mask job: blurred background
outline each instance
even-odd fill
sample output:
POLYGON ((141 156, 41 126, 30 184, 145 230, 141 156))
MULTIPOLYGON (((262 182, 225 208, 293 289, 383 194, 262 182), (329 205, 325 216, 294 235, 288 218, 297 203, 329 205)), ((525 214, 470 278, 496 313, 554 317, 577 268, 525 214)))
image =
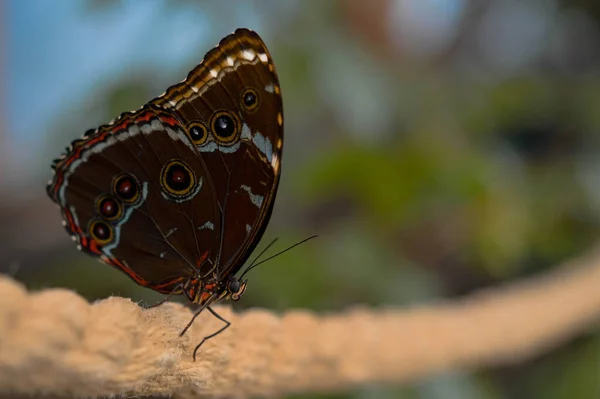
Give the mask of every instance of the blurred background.
MULTIPOLYGON (((44 193, 52 162, 74 138, 127 110, 135 109, 182 79, 220 39, 238 27, 253 28, 265 39, 277 66, 285 105, 285 139, 282 180, 273 216, 260 249, 274 237, 281 237, 273 252, 315 233, 321 236, 251 271, 247 293, 235 308, 260 306, 279 311, 297 307, 336 312, 357 304, 372 306, 402 306, 453 297, 542 272, 591 247, 598 240, 600 216, 600 1, 591 0, 526 0, 216 1, 8 0, 1 4, 3 49, 0 136, 0 272, 11 274, 31 288, 62 287, 73 289, 93 301, 113 294, 153 303, 162 297, 135 284, 125 275, 78 252, 61 225, 59 211, 44 193)), ((455 371, 403 387, 370 387, 345 395, 299 396, 295 398, 600 398, 600 335, 597 330, 524 364, 469 373, 455 371)))

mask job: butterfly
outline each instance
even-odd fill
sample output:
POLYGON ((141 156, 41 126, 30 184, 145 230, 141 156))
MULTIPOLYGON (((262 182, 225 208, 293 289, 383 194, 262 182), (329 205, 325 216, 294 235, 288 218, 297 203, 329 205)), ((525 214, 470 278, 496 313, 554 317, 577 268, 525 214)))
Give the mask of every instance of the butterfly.
MULTIPOLYGON (((228 328, 229 323, 214 312, 209 306, 223 299, 238 300, 245 290, 247 281, 235 276, 261 239, 271 216, 280 178, 283 143, 283 110, 280 84, 271 56, 260 36, 249 29, 239 29, 221 40, 188 75, 186 79, 135 111, 125 112, 109 123, 89 131, 80 139, 74 141, 62 156, 53 163, 54 175, 47 187, 48 196, 60 207, 65 228, 81 250, 122 271, 138 284, 167 295, 185 295, 193 303, 199 305, 196 313, 181 335, 185 333, 200 312, 206 309, 228 324, 209 338, 228 328)), ((194 349, 194 356, 204 340, 194 349)))

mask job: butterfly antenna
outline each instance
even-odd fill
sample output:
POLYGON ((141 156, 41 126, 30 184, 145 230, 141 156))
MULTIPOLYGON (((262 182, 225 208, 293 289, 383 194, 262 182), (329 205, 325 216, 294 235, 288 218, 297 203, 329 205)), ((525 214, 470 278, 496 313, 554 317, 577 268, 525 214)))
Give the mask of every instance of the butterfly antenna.
POLYGON ((300 241, 289 247, 257 263, 255 263, 258 258, 278 239, 273 240, 255 259, 251 264, 251 265, 247 267, 240 277, 240 280, 247 273, 252 269, 290 250, 308 241, 318 237, 318 235, 314 235, 300 241))
POLYGON ((278 237, 274 239, 257 255, 251 263, 249 267, 252 267, 265 252, 274 244, 276 243, 279 238, 278 237))

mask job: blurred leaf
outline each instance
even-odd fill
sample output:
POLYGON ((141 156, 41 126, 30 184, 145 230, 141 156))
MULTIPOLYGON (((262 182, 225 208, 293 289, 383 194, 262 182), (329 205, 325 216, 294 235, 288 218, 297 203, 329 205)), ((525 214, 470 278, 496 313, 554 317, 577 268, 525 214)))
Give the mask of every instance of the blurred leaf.
POLYGON ((538 368, 534 372, 533 384, 529 386, 530 392, 534 392, 536 396, 549 399, 600 398, 600 337, 596 336, 581 345, 571 345, 572 352, 563 352, 563 356, 555 356, 554 362, 550 361, 545 362, 544 366, 538 368))

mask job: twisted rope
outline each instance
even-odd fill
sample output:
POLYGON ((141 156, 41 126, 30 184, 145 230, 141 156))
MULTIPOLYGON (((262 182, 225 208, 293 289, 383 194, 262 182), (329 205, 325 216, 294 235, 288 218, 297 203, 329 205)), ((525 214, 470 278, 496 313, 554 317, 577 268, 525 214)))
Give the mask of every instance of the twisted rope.
POLYGON ((201 315, 183 339, 178 334, 191 315, 190 309, 171 303, 145 311, 127 299, 113 297, 90 304, 73 292, 61 288, 29 293, 20 284, 0 276, 0 393, 47 394, 82 397, 163 395, 221 397, 276 397, 294 392, 318 392, 347 390, 364 383, 400 383, 452 368, 471 368, 516 362, 559 344, 590 327, 600 317, 600 256, 592 254, 545 276, 499 288, 486 290, 457 301, 421 306, 403 310, 391 309, 374 310, 356 309, 337 314, 317 315, 308 311, 290 311, 281 316, 259 309, 236 314, 224 306, 217 310, 232 323, 232 327, 200 348, 197 362, 191 362, 192 349, 203 337, 221 327, 220 322, 207 313, 201 315))

